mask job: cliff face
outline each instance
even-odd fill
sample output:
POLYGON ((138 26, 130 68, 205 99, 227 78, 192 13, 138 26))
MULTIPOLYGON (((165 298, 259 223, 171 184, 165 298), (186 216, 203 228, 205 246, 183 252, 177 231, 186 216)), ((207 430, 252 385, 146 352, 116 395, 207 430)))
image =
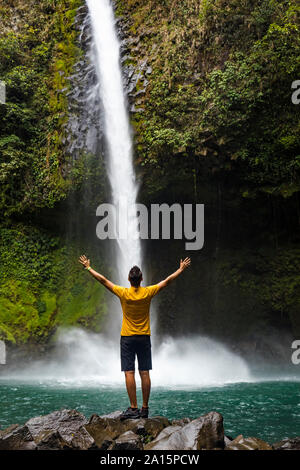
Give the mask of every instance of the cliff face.
MULTIPOLYGON (((291 83, 300 76, 299 49, 299 8, 295 2, 253 1, 130 0, 115 2, 119 33, 122 40, 122 62, 134 135, 136 170, 141 183, 140 202, 196 202, 205 204, 205 247, 199 252, 191 252, 194 267, 177 285, 162 294, 158 308, 160 333, 182 334, 200 332, 240 343, 239 348, 267 351, 272 356, 271 338, 284 330, 289 337, 300 335, 299 312, 300 307, 299 192, 299 107, 291 103, 291 83)), ((94 231, 93 209, 106 197, 104 162, 87 149, 70 154, 70 135, 66 135, 74 101, 74 70, 79 74, 84 65, 86 51, 78 41, 78 26, 74 20, 83 2, 72 0, 33 3, 19 1, 14 14, 9 0, 0 10, 5 27, 0 36, 1 76, 7 83, 8 104, 1 108, 1 136, 0 140, 3 220, 1 295, 0 321, 7 338, 18 335, 17 331, 28 331, 16 341, 37 337, 44 317, 43 337, 65 322, 95 328, 103 317, 101 311, 91 320, 99 305, 104 312, 105 306, 102 291, 94 290, 88 309, 76 301, 76 290, 87 293, 72 260, 81 245, 98 252, 96 239, 86 236, 80 220, 88 214, 89 230, 94 231), (36 323, 28 328, 31 309, 35 309, 36 323), (72 297, 66 305, 63 300, 66 287, 72 297), (66 224, 65 212, 77 208, 67 219, 73 222, 66 224), (64 282, 53 280, 64 278, 64 270, 60 264, 69 271, 64 282), (37 242, 43 233, 47 240, 44 245, 37 242), (16 258, 22 266, 16 275, 16 258), (70 302, 77 306, 67 314, 70 302), (40 18, 38 27, 34 17, 40 18)), ((152 241, 145 245, 152 281, 156 280, 172 271, 185 250, 181 241, 152 241)))

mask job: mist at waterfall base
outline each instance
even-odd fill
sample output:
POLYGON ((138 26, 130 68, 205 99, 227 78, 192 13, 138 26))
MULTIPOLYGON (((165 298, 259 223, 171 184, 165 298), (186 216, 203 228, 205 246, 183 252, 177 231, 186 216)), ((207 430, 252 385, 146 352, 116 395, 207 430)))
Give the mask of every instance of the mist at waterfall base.
MULTIPOLYGON (((123 385, 124 379, 120 369, 120 358, 119 341, 100 334, 89 333, 81 329, 75 328, 59 334, 52 359, 36 361, 11 374, 11 378, 17 378, 21 380, 33 380, 38 382, 51 381, 66 385, 78 386, 83 385, 123 385)), ((179 339, 167 338, 159 345, 152 342, 153 368, 151 375, 153 386, 178 387, 201 387, 201 386, 251 381, 251 374, 245 361, 212 339, 197 336, 193 338, 183 338, 179 339)))

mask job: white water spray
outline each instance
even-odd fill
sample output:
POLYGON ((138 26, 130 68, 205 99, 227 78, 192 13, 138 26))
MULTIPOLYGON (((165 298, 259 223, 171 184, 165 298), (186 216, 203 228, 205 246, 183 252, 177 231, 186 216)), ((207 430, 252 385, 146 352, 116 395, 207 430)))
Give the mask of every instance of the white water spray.
MULTIPOLYGON (((108 172, 112 193, 112 202, 116 208, 129 207, 134 207, 138 190, 132 160, 132 140, 123 87, 122 76, 120 65, 120 44, 116 33, 114 13, 110 0, 87 0, 92 29, 94 57, 99 85, 98 89, 104 112, 104 124, 108 155, 108 172)), ((118 256, 118 269, 121 283, 126 283, 129 270, 134 264, 141 266, 142 259, 140 241, 138 237, 138 226, 136 214, 129 214, 128 219, 121 209, 121 214, 127 222, 128 238, 118 238, 119 251, 118 256)))
MULTIPOLYGON (((73 387, 90 386, 124 386, 124 378, 120 371, 119 343, 102 335, 90 333, 80 329, 76 328, 66 331, 62 331, 57 341, 56 357, 49 361, 38 361, 17 371, 8 372, 4 378, 14 380, 34 382, 73 387)), ((219 343, 208 338, 199 336, 174 340, 170 338, 166 339, 157 347, 153 346, 153 369, 151 373, 152 387, 159 387, 164 386, 174 388, 202 387, 212 385, 221 385, 229 383, 248 382, 252 381, 247 364, 243 360, 219 343)))

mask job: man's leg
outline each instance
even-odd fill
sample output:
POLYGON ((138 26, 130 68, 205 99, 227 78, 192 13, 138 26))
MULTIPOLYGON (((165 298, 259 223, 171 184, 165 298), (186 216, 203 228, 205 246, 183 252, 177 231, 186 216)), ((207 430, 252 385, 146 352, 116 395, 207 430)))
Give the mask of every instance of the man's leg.
POLYGON ((143 399, 143 408, 148 408, 148 405, 151 387, 151 382, 150 377, 149 370, 140 370, 139 372, 141 379, 141 383, 143 399))
POLYGON ((134 370, 132 371, 125 371, 125 378, 127 391, 129 398, 131 406, 131 408, 137 408, 136 386, 135 377, 135 372, 134 370))

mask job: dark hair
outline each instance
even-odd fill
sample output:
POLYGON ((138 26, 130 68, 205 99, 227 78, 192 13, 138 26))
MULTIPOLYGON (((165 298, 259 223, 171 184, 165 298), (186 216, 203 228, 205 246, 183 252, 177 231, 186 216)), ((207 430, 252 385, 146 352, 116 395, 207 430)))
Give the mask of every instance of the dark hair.
POLYGON ((129 274, 129 280, 132 286, 137 287, 139 287, 140 283, 142 279, 142 273, 139 267, 138 266, 134 266, 130 269, 129 274))

